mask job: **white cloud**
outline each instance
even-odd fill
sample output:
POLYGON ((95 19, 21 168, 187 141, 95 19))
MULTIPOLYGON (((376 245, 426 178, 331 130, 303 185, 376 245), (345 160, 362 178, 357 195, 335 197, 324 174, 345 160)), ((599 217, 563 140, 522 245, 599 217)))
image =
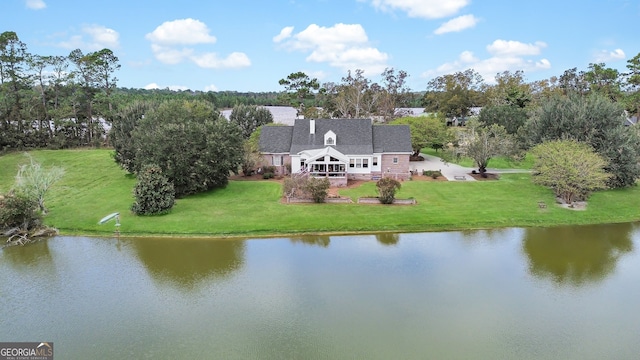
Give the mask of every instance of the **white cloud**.
POLYGON ((85 26, 83 30, 86 34, 90 35, 92 39, 92 43, 99 47, 104 48, 114 48, 119 46, 119 33, 112 29, 107 28, 103 26, 97 25, 93 25, 89 26, 85 26))
POLYGON ((251 66, 251 62, 246 54, 239 52, 233 52, 225 58, 220 58, 216 53, 210 52, 198 52, 193 46, 204 44, 214 44, 216 41, 216 37, 209 34, 210 30, 206 24, 198 20, 188 18, 164 22, 152 32, 146 35, 146 39, 151 41, 151 48, 157 60, 163 63, 173 65, 189 60, 193 62, 198 66, 204 68, 238 68, 251 66))
POLYGON ((487 46, 487 51, 492 54, 498 56, 519 56, 536 55, 540 54, 542 48, 544 48, 548 45, 546 43, 538 41, 533 44, 530 43, 528 44, 517 41, 509 41, 498 39, 491 44, 487 46))
POLYGON ((613 62, 626 59, 626 55, 623 50, 618 48, 612 51, 602 50, 596 53, 593 58, 596 63, 609 62, 613 62))
POLYGON ((218 89, 216 85, 212 84, 205 86, 204 91, 206 92, 211 91, 216 92, 214 91, 218 91, 218 89))
POLYGON ((414 17, 430 19, 442 18, 454 15, 470 3, 470 0, 358 0, 365 2, 370 2, 376 9, 387 12, 395 10, 405 11, 409 17, 414 17))
POLYGON ((190 18, 164 22, 152 32, 144 36, 153 43, 161 45, 188 45, 208 43, 216 43, 216 37, 209 34, 208 26, 201 21, 190 18))
POLYGON ((282 44, 283 48, 293 51, 310 52, 306 59, 310 62, 323 62, 343 70, 351 70, 360 69, 373 72, 381 72, 386 66, 388 55, 369 45, 369 41, 365 31, 360 24, 344 24, 340 23, 330 27, 323 27, 313 24, 297 34, 290 34, 282 44))
POLYGON ((213 53, 209 53, 198 55, 191 56, 190 59, 200 67, 205 68, 239 68, 251 66, 251 62, 246 54, 238 52, 234 52, 225 58, 219 58, 217 54, 213 53))
POLYGON ((79 48, 85 50, 93 51, 100 50, 104 48, 114 49, 119 47, 119 33, 112 29, 99 25, 87 25, 82 28, 82 34, 78 35, 72 35, 68 40, 60 42, 56 45, 68 49, 74 49, 79 48))
POLYGON ((433 32, 434 34, 439 35, 452 32, 459 32, 466 29, 474 27, 477 23, 478 19, 473 15, 470 14, 457 17, 446 22, 433 32))
POLYGON ((190 57, 193 53, 193 49, 185 48, 180 49, 152 44, 151 47, 154 54, 156 58, 163 63, 173 65, 177 64, 190 57))
POLYGON ((35 10, 38 10, 46 8, 47 5, 46 4, 43 0, 26 0, 26 4, 27 8, 35 10))
POLYGON ((169 89, 175 91, 182 91, 190 89, 187 86, 179 85, 160 86, 156 83, 151 83, 143 87, 148 90, 155 89, 169 89))
POLYGON ((485 59, 478 58, 472 51, 463 51, 456 60, 442 64, 435 69, 429 70, 421 75, 428 78, 452 73, 469 69, 473 69, 482 76, 485 82, 489 84, 494 84, 496 74, 506 71, 515 71, 520 70, 527 72, 549 69, 551 65, 550 61, 545 58, 533 60, 526 57, 540 54, 542 48, 546 47, 546 43, 538 42, 534 44, 526 44, 516 41, 511 41, 497 40, 486 47, 488 52, 493 56, 485 59))
POLYGON ((280 33, 276 36, 273 37, 273 41, 277 43, 281 42, 281 41, 290 37, 293 31, 294 27, 293 26, 289 26, 284 28, 283 28, 280 33))

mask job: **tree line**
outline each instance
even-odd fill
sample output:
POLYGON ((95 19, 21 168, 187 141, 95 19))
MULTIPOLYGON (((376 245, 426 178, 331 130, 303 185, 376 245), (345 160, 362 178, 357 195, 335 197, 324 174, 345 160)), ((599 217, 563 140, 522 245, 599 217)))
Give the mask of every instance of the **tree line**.
POLYGON ((555 94, 577 93, 581 94, 598 93, 621 105, 631 114, 640 113, 640 54, 627 61, 628 72, 621 72, 602 63, 592 63, 584 72, 574 68, 549 79, 527 82, 522 71, 498 73, 490 86, 472 69, 439 76, 428 82, 426 89, 417 91, 410 89, 407 84, 409 73, 389 67, 381 73, 379 82, 374 82, 360 69, 351 70, 338 82, 327 82, 323 84, 301 72, 295 72, 279 81, 284 91, 258 93, 226 91, 203 91, 159 89, 138 89, 118 87, 116 74, 120 67, 118 57, 109 49, 86 53, 77 48, 65 56, 55 56, 31 54, 15 32, 7 31, 0 35, 0 149, 48 148, 63 148, 100 145, 105 140, 105 129, 111 125, 119 110, 136 101, 160 101, 173 99, 206 101, 219 109, 241 105, 289 105, 298 108, 300 113, 308 117, 353 118, 371 117, 387 122, 404 115, 400 108, 424 107, 426 111, 441 114, 449 118, 465 118, 473 107, 514 105, 521 109, 540 104, 555 94))
POLYGON ((86 53, 77 48, 65 56, 55 56, 34 54, 29 52, 25 43, 21 41, 15 32, 8 31, 0 34, 0 151, 37 148, 50 148, 55 149, 102 145, 106 138, 106 132, 121 111, 130 104, 139 101, 161 102, 167 100, 199 100, 207 102, 218 108, 231 108, 237 105, 284 105, 279 92, 265 92, 259 93, 228 91, 208 92, 187 90, 153 89, 139 89, 118 87, 117 71, 121 68, 118 57, 109 49, 86 53))

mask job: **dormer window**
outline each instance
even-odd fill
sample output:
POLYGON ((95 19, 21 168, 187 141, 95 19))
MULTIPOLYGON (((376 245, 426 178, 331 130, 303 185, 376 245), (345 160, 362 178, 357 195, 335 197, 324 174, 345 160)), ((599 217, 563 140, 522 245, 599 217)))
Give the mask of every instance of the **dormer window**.
POLYGON ((331 145, 332 146, 336 144, 336 134, 332 131, 328 131, 324 136, 324 145, 327 146, 331 145))

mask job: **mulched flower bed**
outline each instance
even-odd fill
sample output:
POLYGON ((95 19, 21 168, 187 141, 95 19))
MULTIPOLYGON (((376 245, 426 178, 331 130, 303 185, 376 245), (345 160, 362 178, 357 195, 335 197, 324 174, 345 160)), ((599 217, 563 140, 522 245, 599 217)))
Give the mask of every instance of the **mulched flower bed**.
POLYGON ((476 180, 480 181, 499 180, 499 174, 491 173, 485 173, 486 177, 481 176, 479 173, 474 174, 472 173, 467 174, 472 177, 476 180))

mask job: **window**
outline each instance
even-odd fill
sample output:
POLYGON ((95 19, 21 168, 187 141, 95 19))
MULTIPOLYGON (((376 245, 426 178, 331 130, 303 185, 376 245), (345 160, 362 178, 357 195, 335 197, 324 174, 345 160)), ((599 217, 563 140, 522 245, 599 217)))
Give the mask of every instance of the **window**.
POLYGON ((324 134, 324 142, 325 146, 329 146, 328 145, 332 146, 336 144, 337 140, 336 134, 332 131, 329 131, 324 134))
POLYGON ((276 155, 274 155, 273 158, 273 165, 276 166, 281 166, 282 164, 282 156, 276 155))
POLYGON ((356 168, 361 168, 362 166, 362 159, 359 158, 354 160, 356 160, 356 168))
POLYGON ((300 169, 303 170, 305 169, 305 160, 300 160, 300 169))
POLYGON ((366 158, 364 159, 362 159, 362 164, 363 168, 368 168, 368 159, 366 158))
POLYGON ((355 159, 350 159, 350 163, 349 166, 350 168, 354 168, 355 166, 355 159))
POLYGON ((377 157, 373 157, 372 166, 378 166, 378 159, 377 157))
POLYGON ((393 164, 398 164, 398 157, 394 157, 393 160, 393 164))

